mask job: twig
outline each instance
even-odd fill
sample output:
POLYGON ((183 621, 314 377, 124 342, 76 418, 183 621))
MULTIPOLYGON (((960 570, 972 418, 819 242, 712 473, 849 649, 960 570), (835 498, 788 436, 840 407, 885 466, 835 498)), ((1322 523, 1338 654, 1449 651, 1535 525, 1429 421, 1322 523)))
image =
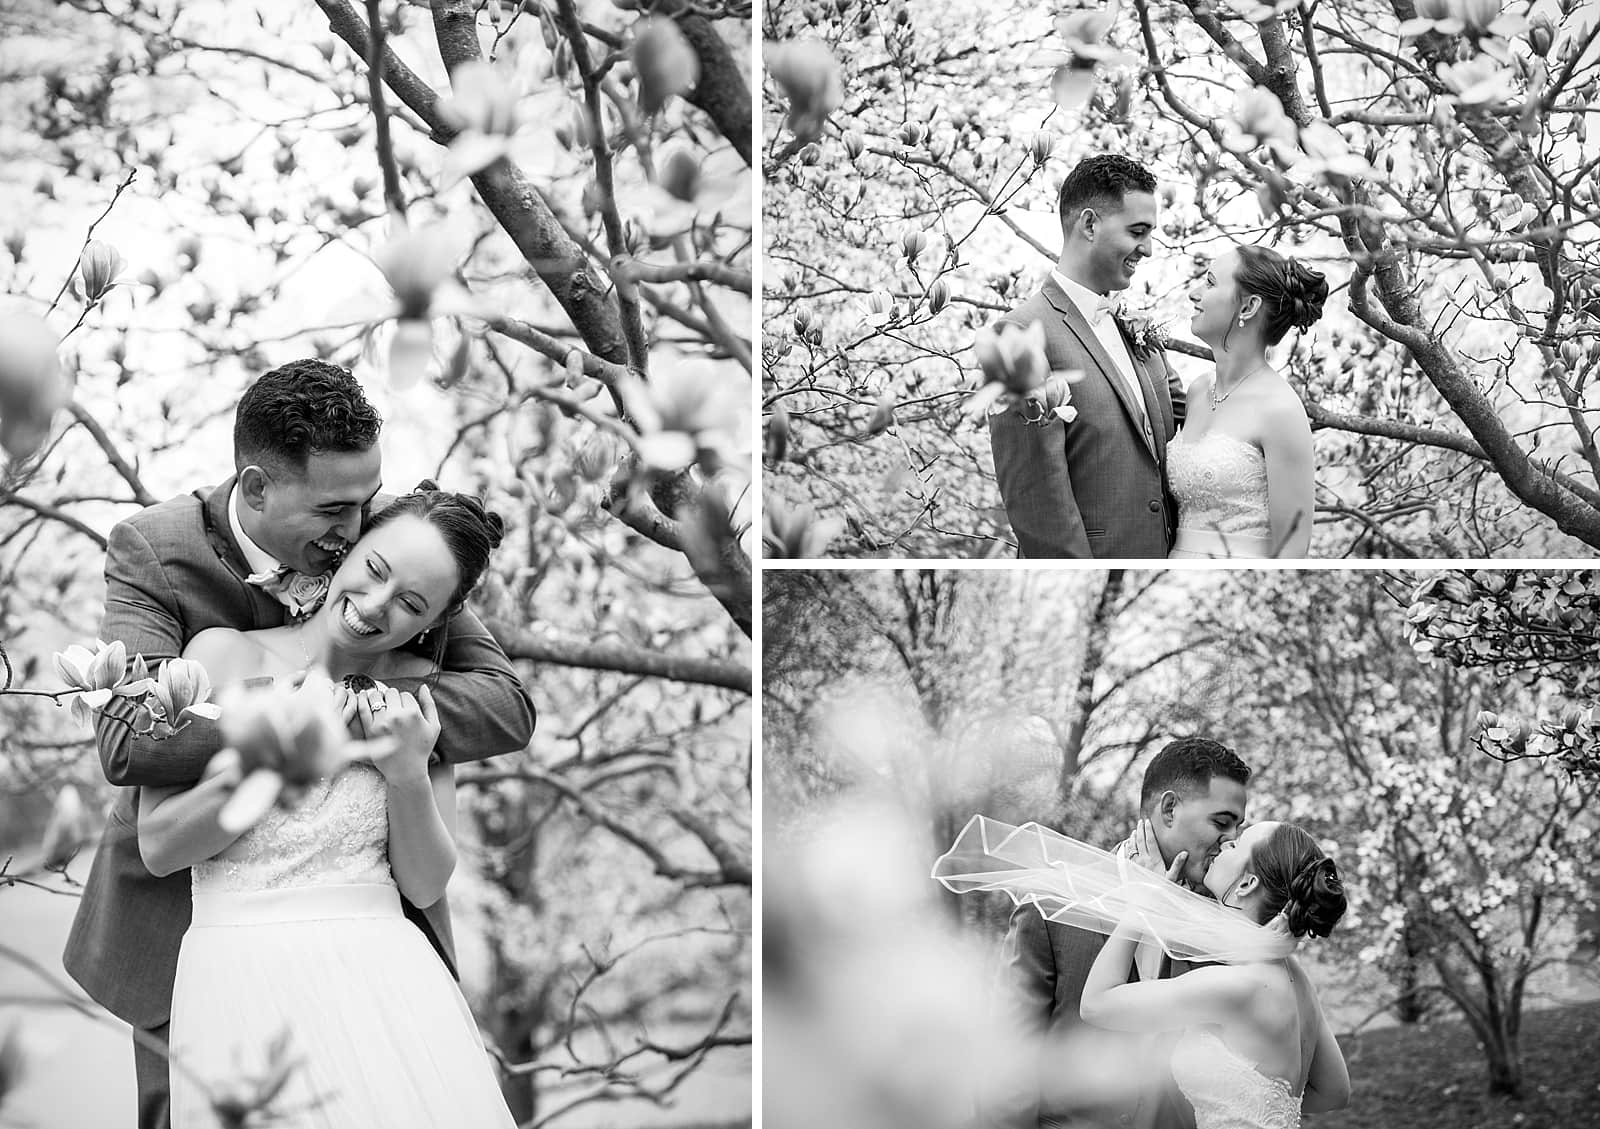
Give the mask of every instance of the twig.
MULTIPOLYGON (((83 251, 91 240, 97 227, 110 213, 124 191, 129 187, 136 177, 137 168, 130 168, 122 181, 115 190, 112 198, 100 215, 90 224, 80 250, 80 262, 83 251)), ((47 314, 53 312, 56 308, 78 270, 76 262, 69 272, 47 310, 47 314)))
POLYGON ((368 73, 369 97, 375 116, 375 139, 383 178, 385 199, 390 212, 403 221, 406 216, 406 207, 402 192, 390 136, 388 115, 386 110, 383 79, 385 35, 378 0, 367 0, 369 39, 368 73))

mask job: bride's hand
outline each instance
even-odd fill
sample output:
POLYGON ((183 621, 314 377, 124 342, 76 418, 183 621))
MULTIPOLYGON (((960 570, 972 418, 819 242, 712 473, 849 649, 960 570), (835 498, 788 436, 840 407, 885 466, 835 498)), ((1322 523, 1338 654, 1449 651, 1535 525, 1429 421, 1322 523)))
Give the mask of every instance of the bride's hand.
POLYGON ((429 758, 440 731, 440 725, 429 687, 422 685, 415 696, 392 688, 364 691, 357 695, 358 715, 371 746, 369 758, 390 784, 427 778, 429 758))
POLYGON ((367 735, 363 732, 358 716, 358 698, 342 683, 335 683, 333 689, 335 706, 339 713, 341 722, 350 736, 358 740, 362 739, 367 735))
POLYGON ((1188 856, 1188 851, 1181 851, 1175 857, 1171 865, 1163 873, 1161 852, 1150 820, 1141 817, 1127 843, 1126 857, 1148 870, 1165 876, 1168 881, 1179 881, 1188 856))

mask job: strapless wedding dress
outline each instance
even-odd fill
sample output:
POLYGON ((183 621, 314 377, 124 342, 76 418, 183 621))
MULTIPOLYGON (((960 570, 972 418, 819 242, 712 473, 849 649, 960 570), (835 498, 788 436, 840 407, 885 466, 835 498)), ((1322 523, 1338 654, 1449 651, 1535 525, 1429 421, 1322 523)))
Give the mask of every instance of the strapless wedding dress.
POLYGON ((1172 1055, 1172 1075, 1178 1087, 1195 1109, 1197 1129, 1299 1129, 1301 1122, 1301 1100, 1284 1080, 1263 1075, 1256 1065, 1235 1053, 1211 1030, 1194 1027, 1184 1032, 1177 1042, 1172 1055))
POLYGON ((206 1094, 249 1093, 247 1079, 266 1076, 274 1042, 288 1038, 285 1056, 297 1064, 273 1106, 282 1116, 272 1125, 303 1129, 437 1129, 440 1125, 510 1129, 514 1126, 472 1015, 445 965, 419 929, 404 917, 388 859, 388 813, 383 776, 371 765, 357 764, 312 786, 293 809, 274 809, 221 856, 192 869, 193 921, 182 943, 174 990, 170 1038, 177 1063, 172 1070, 173 1129, 212 1129, 220 1123, 206 1094))
POLYGON ((1169 559, 1254 558, 1272 555, 1265 456, 1257 446, 1214 430, 1195 440, 1187 431, 1181 431, 1167 447, 1167 469, 1170 488, 1179 505, 1178 531, 1169 559))

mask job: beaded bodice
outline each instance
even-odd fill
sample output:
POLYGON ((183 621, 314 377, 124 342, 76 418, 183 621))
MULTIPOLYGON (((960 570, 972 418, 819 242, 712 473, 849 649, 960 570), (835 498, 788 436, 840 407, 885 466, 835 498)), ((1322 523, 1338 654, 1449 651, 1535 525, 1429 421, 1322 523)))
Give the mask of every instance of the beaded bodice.
POLYGON ((1253 444, 1214 430, 1196 439, 1182 430, 1167 448, 1169 486, 1179 505, 1179 526, 1252 538, 1270 538, 1266 461, 1263 452, 1253 444))
POLYGON ((1194 1107, 1196 1129, 1298 1129, 1301 1124, 1301 1100, 1284 1080, 1262 1074, 1257 1067, 1231 1050, 1212 1030, 1193 1027, 1183 1033, 1175 1045, 1172 1056, 1172 1075, 1178 1087, 1194 1107))
POLYGON ((394 884, 388 858, 388 818, 385 782, 380 772, 370 764, 356 763, 332 778, 315 782, 292 807, 275 807, 220 855, 192 867, 195 892, 239 892, 299 887, 370 883, 394 884))

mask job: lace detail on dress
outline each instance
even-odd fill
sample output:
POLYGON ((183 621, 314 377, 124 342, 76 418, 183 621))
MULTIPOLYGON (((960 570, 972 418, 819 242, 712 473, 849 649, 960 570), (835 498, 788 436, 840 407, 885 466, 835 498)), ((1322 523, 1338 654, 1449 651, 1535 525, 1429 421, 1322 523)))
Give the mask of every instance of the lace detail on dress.
POLYGON ((385 782, 379 770, 368 764, 353 764, 330 780, 319 781, 308 789, 298 804, 287 810, 276 807, 219 856, 193 866, 193 889, 197 892, 239 892, 299 887, 370 883, 394 884, 387 853, 388 819, 385 782))
POLYGON ((1177 1042, 1172 1053, 1172 1074, 1178 1087, 1195 1108, 1196 1129, 1299 1129, 1301 1122, 1301 1100, 1284 1080, 1263 1075, 1254 1065, 1234 1052, 1211 1030, 1200 1028, 1187 1029, 1177 1042))
POLYGON ((1264 540, 1270 538, 1266 461, 1263 453, 1252 444, 1216 430, 1194 440, 1184 430, 1168 446, 1168 472, 1170 488, 1179 504, 1179 527, 1219 533, 1226 536, 1264 540))

